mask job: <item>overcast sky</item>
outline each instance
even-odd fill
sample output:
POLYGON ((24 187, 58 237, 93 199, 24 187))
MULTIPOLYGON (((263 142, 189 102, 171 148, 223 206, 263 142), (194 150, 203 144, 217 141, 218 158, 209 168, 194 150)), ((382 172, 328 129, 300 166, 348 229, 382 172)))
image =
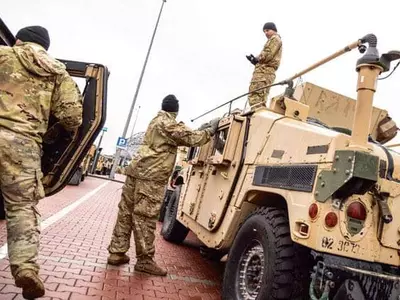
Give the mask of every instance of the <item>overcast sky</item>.
MULTIPOLYGON (((144 131, 149 121, 158 112, 163 97, 172 92, 180 101, 180 111, 178 118, 194 129, 209 118, 192 123, 190 119, 238 95, 247 92, 253 68, 244 55, 251 53, 258 55, 266 40, 261 28, 266 21, 274 21, 283 40, 283 54, 281 66, 277 73, 277 80, 282 80, 338 50, 368 33, 377 34, 380 54, 395 49, 400 50, 400 20, 397 9, 392 9, 381 2, 363 0, 341 1, 276 1, 254 0, 241 1, 223 0, 167 0, 163 12, 136 106, 141 106, 135 132, 144 131)), ((92 0, 53 1, 49 0, 13 0, 2 3, 1 17, 14 34, 23 26, 39 24, 47 28, 51 36, 50 54, 58 58, 106 64, 110 70, 107 117, 106 125, 108 130, 103 139, 103 153, 110 154, 114 152, 117 139, 122 133, 161 5, 163 0, 116 0, 112 1, 92 0)), ((360 54, 355 50, 304 76, 303 80, 325 87, 355 99, 357 74, 354 67, 360 54)), ((396 71, 390 78, 379 82, 374 105, 389 110, 393 119, 400 125, 400 110, 395 108, 400 99, 400 71, 396 71)), ((281 92, 282 87, 271 89, 270 97, 281 92)), ((235 107, 244 107, 244 100, 236 102, 235 107)), ((136 113, 135 111, 128 132, 130 133, 136 113)))

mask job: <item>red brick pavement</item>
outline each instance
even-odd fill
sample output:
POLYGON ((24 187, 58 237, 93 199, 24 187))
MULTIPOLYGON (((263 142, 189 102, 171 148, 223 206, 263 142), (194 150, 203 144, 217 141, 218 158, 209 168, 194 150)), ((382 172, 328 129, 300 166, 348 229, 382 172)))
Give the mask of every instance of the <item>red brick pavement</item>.
MULTIPOLYGON (((135 261, 133 239, 129 253, 131 260, 129 264, 120 267, 110 266, 105 263, 108 255, 107 248, 117 214, 117 207, 121 192, 121 183, 110 182, 105 187, 55 223, 42 230, 39 262, 41 266, 40 275, 45 282, 46 294, 42 299, 66 299, 70 300, 103 299, 174 299, 183 300, 220 299, 220 283, 222 278, 223 268, 221 264, 208 261, 201 257, 198 250, 200 243, 193 235, 189 235, 183 245, 174 245, 163 240, 161 236, 157 236, 156 243, 156 260, 169 271, 168 277, 157 277, 139 273, 135 273, 133 269, 135 261)), ((90 191, 104 183, 104 180, 88 177, 79 187, 68 186, 61 192, 42 201, 39 206, 43 220, 82 197, 90 191)), ((15 287, 10 272, 7 259, 0 260, 0 300, 13 299, 22 299, 21 289, 15 287)), ((0 232, 4 232, 4 222, 0 222, 0 232)), ((160 231, 160 223, 156 228, 160 231)))
MULTIPOLYGON (((38 205, 39 212, 41 213, 41 219, 44 220, 67 206, 99 186, 104 182, 100 180, 90 180, 92 178, 87 178, 88 180, 86 180, 78 186, 68 186, 59 193, 55 195, 46 198, 40 201, 38 205)), ((7 236, 6 231, 5 221, 0 221, 0 245, 3 245, 6 241, 7 236)))

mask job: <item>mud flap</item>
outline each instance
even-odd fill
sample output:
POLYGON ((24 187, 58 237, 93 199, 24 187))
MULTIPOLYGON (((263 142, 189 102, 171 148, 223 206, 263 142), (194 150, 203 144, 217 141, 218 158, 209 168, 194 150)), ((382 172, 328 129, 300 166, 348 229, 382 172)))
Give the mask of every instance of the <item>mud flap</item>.
POLYGON ((341 286, 334 297, 333 300, 351 299, 356 300, 366 300, 366 299, 358 282, 353 280, 347 279, 341 286))
POLYGON ((319 260, 313 268, 311 277, 312 281, 309 287, 309 296, 311 300, 339 300, 343 299, 362 300, 400 300, 400 277, 398 273, 398 268, 394 267, 391 269, 379 263, 373 263, 332 255, 318 253, 314 252, 313 256, 319 260))

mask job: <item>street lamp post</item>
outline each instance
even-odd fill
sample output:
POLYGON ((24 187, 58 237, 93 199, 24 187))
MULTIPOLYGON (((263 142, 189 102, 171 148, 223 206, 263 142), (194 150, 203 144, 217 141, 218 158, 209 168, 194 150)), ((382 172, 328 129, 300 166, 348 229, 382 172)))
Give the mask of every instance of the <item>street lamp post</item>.
MULTIPOLYGON (((155 35, 157 30, 161 15, 166 0, 162 0, 162 4, 161 7, 156 24, 152 37, 146 57, 141 73, 136 90, 131 106, 127 119, 122 136, 124 138, 126 138, 126 135, 132 115, 133 110, 137 99, 138 94, 141 84, 145 70, 148 60, 153 43, 155 35)), ((109 177, 110 179, 114 179, 115 175, 115 173, 121 152, 121 148, 117 148, 115 156, 114 161, 109 177)))
POLYGON ((138 109, 134 123, 132 128, 130 137, 132 137, 134 133, 134 131, 136 124, 139 114, 140 107, 139 105, 138 109))

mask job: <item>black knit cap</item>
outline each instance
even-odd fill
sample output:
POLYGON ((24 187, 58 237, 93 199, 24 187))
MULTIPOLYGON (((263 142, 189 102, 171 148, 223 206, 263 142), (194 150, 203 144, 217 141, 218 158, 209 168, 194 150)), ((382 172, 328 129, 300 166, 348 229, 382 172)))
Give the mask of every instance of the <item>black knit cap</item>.
POLYGON ((162 102, 162 110, 169 112, 178 112, 179 110, 179 102, 175 96, 176 95, 170 94, 165 97, 162 102))
POLYGON ((50 45, 50 38, 47 29, 43 27, 39 26, 28 26, 30 27, 25 27, 19 30, 17 34, 16 33, 16 38, 22 41, 23 42, 30 42, 39 44, 47 50, 49 50, 48 49, 50 45))
POLYGON ((277 30, 276 25, 272 22, 268 22, 264 24, 263 29, 264 30, 269 30, 267 29, 273 30, 277 32, 277 30))

